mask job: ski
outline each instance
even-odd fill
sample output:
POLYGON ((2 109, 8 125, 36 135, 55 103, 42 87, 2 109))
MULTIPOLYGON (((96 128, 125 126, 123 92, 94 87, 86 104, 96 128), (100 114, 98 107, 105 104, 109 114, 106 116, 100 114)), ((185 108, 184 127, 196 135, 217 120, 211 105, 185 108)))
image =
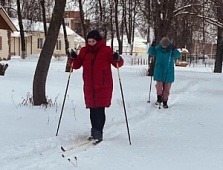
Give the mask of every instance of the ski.
POLYGON ((91 147, 92 145, 92 147, 98 145, 103 140, 89 140, 84 142, 83 142, 77 145, 70 147, 66 149, 62 146, 61 145, 62 157, 64 158, 68 161, 75 167, 77 167, 78 166, 77 161, 77 157, 72 154, 75 154, 75 151, 79 150, 80 151, 84 151, 91 147))
POLYGON ((85 145, 92 143, 92 141, 90 140, 86 140, 88 141, 85 141, 81 143, 77 144, 79 145, 72 146, 68 148, 65 149, 62 145, 61 147, 61 150, 64 152, 68 152, 76 149, 85 145))
POLYGON ((77 145, 69 147, 70 148, 64 148, 62 145, 61 148, 60 148, 62 152, 62 157, 66 157, 73 154, 74 153, 76 152, 74 151, 79 151, 77 150, 83 151, 91 147, 91 146, 95 146, 99 144, 101 141, 93 140, 90 140, 83 142, 77 145))
POLYGON ((62 157, 64 158, 69 156, 75 153, 76 152, 80 151, 84 151, 90 147, 94 145, 93 144, 92 142, 94 141, 86 141, 84 142, 83 142, 77 145, 67 148, 67 149, 62 146, 61 145, 62 157))

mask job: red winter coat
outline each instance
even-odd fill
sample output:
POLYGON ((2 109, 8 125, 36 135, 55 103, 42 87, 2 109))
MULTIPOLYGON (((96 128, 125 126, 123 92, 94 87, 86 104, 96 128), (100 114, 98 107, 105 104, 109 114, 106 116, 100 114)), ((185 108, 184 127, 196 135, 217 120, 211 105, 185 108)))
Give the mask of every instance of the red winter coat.
MULTIPOLYGON (((93 47, 88 45, 87 42, 85 47, 81 48, 79 55, 77 57, 73 63, 73 69, 77 69, 83 66, 83 74, 84 88, 83 86, 86 107, 89 108, 105 107, 109 107, 111 105, 111 101, 113 88, 113 82, 111 68, 111 63, 115 68, 117 63, 113 59, 113 53, 112 49, 108 46, 106 46, 105 42, 102 38, 100 41, 96 43, 93 47)), ((123 60, 121 57, 121 59, 118 63, 120 68, 123 64, 123 60)))

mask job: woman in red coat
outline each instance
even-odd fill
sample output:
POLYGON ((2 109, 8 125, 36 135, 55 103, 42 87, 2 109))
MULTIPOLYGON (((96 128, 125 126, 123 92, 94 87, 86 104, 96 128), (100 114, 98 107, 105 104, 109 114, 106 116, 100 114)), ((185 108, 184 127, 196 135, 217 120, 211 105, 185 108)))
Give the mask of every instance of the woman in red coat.
POLYGON ((117 54, 119 53, 113 53, 112 49, 108 46, 106 46, 106 43, 97 30, 93 30, 88 33, 85 47, 82 47, 79 54, 71 59, 71 63, 74 69, 79 69, 82 65, 83 69, 83 74, 84 88, 83 86, 86 108, 90 108, 90 118, 92 127, 91 130, 91 135, 88 140, 94 139, 94 142, 97 143, 101 142, 103 139, 103 129, 105 122, 105 107, 109 107, 111 105, 111 101, 113 88, 113 81, 112 77, 111 64, 115 67, 119 66, 120 68, 123 64, 123 58, 117 54))

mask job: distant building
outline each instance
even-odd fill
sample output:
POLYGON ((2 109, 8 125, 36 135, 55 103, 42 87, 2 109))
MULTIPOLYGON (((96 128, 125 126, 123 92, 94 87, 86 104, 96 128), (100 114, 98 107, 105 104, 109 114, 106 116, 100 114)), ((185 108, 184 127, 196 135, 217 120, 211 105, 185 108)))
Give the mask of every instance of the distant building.
MULTIPOLYGON (((135 55, 147 54, 147 50, 148 48, 146 44, 146 40, 140 37, 135 37, 134 39, 133 50, 132 52, 134 56, 135 55)), ((124 35, 123 38, 123 47, 122 45, 123 49, 123 54, 129 54, 130 49, 130 45, 128 43, 127 36, 124 35)), ((113 42, 113 47, 114 51, 118 50, 119 48, 118 42, 116 37, 115 39, 114 37, 113 42)), ((111 46, 111 39, 106 42, 108 46, 111 46)))
POLYGON ((2 6, 0 6, 0 38, 0 60, 5 59, 10 59, 11 55, 11 42, 10 40, 11 34, 13 31, 17 31, 17 29, 15 25, 14 25, 12 21, 7 14, 2 6))
MULTIPOLYGON (((36 54, 40 54, 41 51, 44 44, 45 38, 44 30, 43 26, 43 22, 32 22, 29 20, 23 20, 23 24, 25 33, 26 49, 27 55, 36 54)), ((66 30, 69 43, 69 47, 74 48, 78 47, 79 46, 84 46, 85 42, 84 38, 81 37, 68 27, 66 27, 66 30)), ((65 49, 64 34, 62 26, 61 26, 57 40, 57 41, 53 55, 56 56, 62 56, 66 55, 65 49)), ((18 55, 19 57, 22 53, 21 51, 20 32, 16 31, 12 33, 11 40, 11 51, 13 55, 18 55)), ((13 19, 13 23, 16 25, 18 30, 19 30, 18 21, 17 19, 13 19)))
MULTIPOLYGON (((80 12, 78 11, 65 11, 64 15, 65 21, 66 26, 67 26, 77 33, 78 34, 83 37, 84 37, 84 34, 83 29, 81 25, 81 23, 80 12)), ((87 27, 87 33, 89 30, 90 20, 85 20, 85 24, 87 27)))

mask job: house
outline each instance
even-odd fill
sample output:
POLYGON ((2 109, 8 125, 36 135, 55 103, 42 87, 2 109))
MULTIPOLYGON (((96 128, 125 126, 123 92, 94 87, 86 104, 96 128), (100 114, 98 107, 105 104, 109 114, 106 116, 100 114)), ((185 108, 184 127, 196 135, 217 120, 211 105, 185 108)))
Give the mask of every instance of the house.
POLYGON ((7 14, 2 6, 0 6, 0 60, 4 60, 3 59, 7 60, 11 58, 11 44, 10 40, 11 34, 13 31, 17 31, 17 29, 15 25, 13 23, 7 14))
POLYGON ((188 57, 187 56, 189 53, 188 49, 184 48, 180 48, 182 49, 178 49, 178 50, 181 54, 180 58, 176 60, 175 64, 176 66, 185 67, 190 63, 187 61, 188 57))
MULTIPOLYGON (((43 22, 32 22, 29 20, 23 20, 23 24, 25 35, 26 47, 27 55, 36 54, 40 54, 41 51, 44 43, 45 37, 43 22)), ((84 46, 85 44, 85 39, 80 36, 68 27, 66 25, 67 39, 68 37, 69 47, 71 48, 75 48, 79 46, 84 46)), ((65 49, 64 36, 63 27, 61 26, 58 37, 57 41, 53 55, 56 57, 57 56, 62 56, 66 55, 65 49)), ((21 48, 20 36, 20 32, 16 31, 12 33, 11 38, 11 50, 13 55, 19 55, 19 57, 22 53, 21 48)), ((18 20, 16 19, 12 19, 18 30, 19 30, 18 20)))
MULTIPOLYGON (((146 44, 146 40, 140 37, 134 37, 133 50, 133 55, 136 55, 147 54, 147 50, 148 48, 146 44)), ((123 54, 129 54, 130 49, 129 51, 130 45, 128 43, 127 37, 125 34, 123 37, 123 54)), ((113 47, 114 51, 118 50, 119 45, 118 44, 117 38, 114 38, 113 41, 113 47)), ((111 46, 111 39, 107 41, 107 45, 111 46)))
MULTIPOLYGON (((81 24, 81 20, 80 11, 65 11, 64 14, 64 18, 66 26, 67 26, 77 33, 79 35, 83 37, 84 37, 84 34, 83 29, 81 24)), ((91 30, 89 29, 90 25, 90 20, 86 19, 84 20, 85 24, 86 28, 87 26, 87 32, 91 30)))

